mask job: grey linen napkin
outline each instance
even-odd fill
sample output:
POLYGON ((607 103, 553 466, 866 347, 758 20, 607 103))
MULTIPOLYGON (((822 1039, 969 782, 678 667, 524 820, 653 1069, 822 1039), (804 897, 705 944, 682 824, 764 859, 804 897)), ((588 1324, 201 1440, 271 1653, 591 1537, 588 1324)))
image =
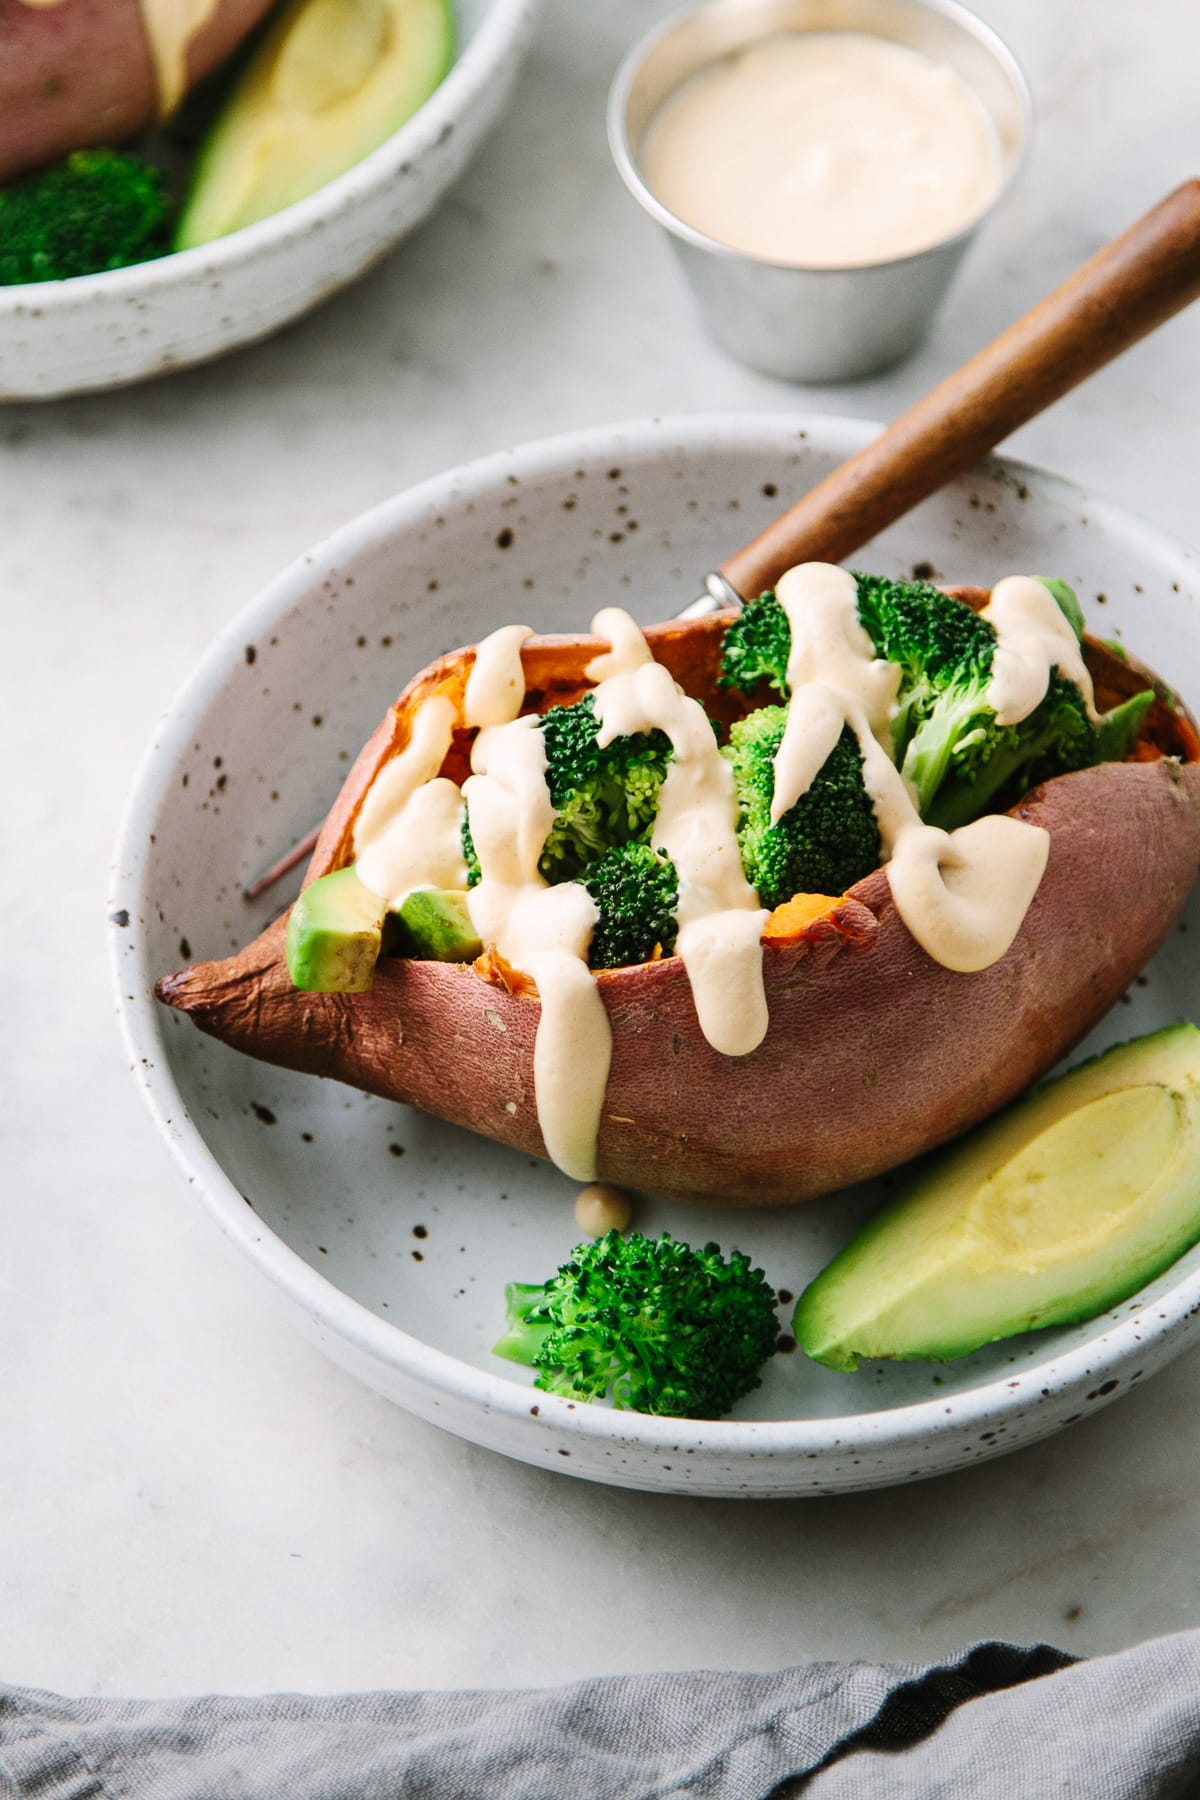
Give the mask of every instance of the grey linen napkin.
POLYGON ((206 1697, 174 1700, 66 1699, 44 1691, 0 1686, 0 1795, 7 1800, 660 1800, 692 1794, 707 1800, 859 1800, 922 1800, 935 1796, 1008 1800, 1077 1795, 1082 1800, 1158 1800, 1200 1793, 1200 1630, 1153 1641, 1119 1654, 1078 1663, 1048 1646, 979 1645, 940 1665, 823 1662, 773 1673, 697 1672, 596 1679, 550 1690, 403 1692, 334 1696, 206 1697))

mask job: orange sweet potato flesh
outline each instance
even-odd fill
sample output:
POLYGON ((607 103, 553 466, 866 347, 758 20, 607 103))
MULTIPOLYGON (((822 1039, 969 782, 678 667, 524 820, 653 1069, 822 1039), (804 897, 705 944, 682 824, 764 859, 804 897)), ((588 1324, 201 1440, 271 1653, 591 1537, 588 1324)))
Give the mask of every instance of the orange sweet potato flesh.
MULTIPOLYGON (((745 1205, 790 1203, 875 1175, 959 1134, 1008 1101, 1070 1049, 1114 1003, 1171 929, 1200 866, 1200 737, 1183 709, 1160 702, 1150 712, 1137 759, 1058 777, 1026 796, 1013 812, 1051 833, 1048 869, 1018 937, 1003 959, 977 975, 945 970, 916 945, 894 909, 886 872, 876 871, 794 935, 764 940, 764 970, 771 1025, 759 1049, 740 1059, 715 1053, 699 1031, 686 974, 676 957, 596 976, 613 1030, 613 1056, 598 1145, 598 1174, 603 1179, 672 1197, 745 1205)), ((338 1079, 423 1109, 524 1152, 544 1156, 531 1073, 538 1000, 468 967, 384 957, 368 995, 312 995, 293 989, 284 962, 285 917, 232 959, 188 968, 159 982, 159 996, 222 1040, 264 1060, 338 1079)), ((461 690, 473 653, 447 657, 416 677, 364 748, 324 824, 307 879, 351 861, 353 820, 375 772, 405 740, 412 707, 432 689, 461 690)), ((650 628, 651 647, 686 689, 729 718, 739 704, 715 688, 722 617, 650 628)), ((531 711, 579 696, 598 639, 530 638, 523 653, 531 711)), ((1104 708, 1146 685, 1145 673, 1089 645, 1099 704, 1104 708)), ((444 766, 457 779, 466 773, 465 733, 444 766)), ((976 605, 980 590, 959 590, 976 605)))
MULTIPOLYGON (((158 111, 157 81, 138 0, 62 0, 50 6, 27 5, 23 0, 0 0, 0 183, 82 147, 117 146, 154 121, 158 111)), ((223 61, 267 11, 273 0, 216 0, 212 14, 189 43, 185 62, 189 87, 223 61)))

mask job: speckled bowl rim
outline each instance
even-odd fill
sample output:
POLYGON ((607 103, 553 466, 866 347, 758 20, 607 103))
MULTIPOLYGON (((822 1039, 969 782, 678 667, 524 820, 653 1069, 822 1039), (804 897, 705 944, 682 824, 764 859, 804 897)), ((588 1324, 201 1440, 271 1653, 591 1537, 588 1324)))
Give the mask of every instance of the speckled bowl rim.
POLYGON ((536 15, 542 0, 489 0, 488 8, 467 47, 456 58, 438 88, 406 123, 352 168, 293 205, 213 242, 120 269, 62 280, 0 287, 0 321, 35 307, 43 314, 68 313, 100 296, 116 301, 140 299, 203 275, 206 279, 241 269, 290 239, 304 237, 388 182, 440 143, 521 37, 528 21, 536 15))
MULTIPOLYGON (((111 880, 112 905, 132 910, 146 902, 145 877, 153 857, 148 828, 176 782, 178 761, 194 743, 193 718, 242 666, 245 644, 268 635, 297 602, 319 590, 322 570, 376 550, 435 510, 460 509, 483 494, 507 491, 512 475, 527 485, 593 460, 794 448, 797 432, 840 457, 850 456, 882 428, 874 423, 819 415, 699 415, 628 422, 548 438, 469 462, 409 489, 357 517, 292 563, 220 633, 164 714, 135 779, 116 848, 111 880)), ((1049 1360, 951 1395, 875 1412, 806 1419, 691 1421, 581 1406, 538 1392, 539 1425, 576 1440, 695 1454, 746 1465, 747 1491, 754 1490, 754 1463, 770 1457, 837 1457, 911 1445, 919 1463, 921 1446, 944 1432, 996 1426, 1012 1411, 1102 1389, 1133 1355, 1156 1367, 1182 1347, 1187 1327, 1200 1308, 1199 1268, 1137 1313, 1127 1313, 1097 1337, 1049 1360)), ((287 1297, 359 1355, 428 1389, 516 1423, 528 1424, 530 1389, 510 1378, 475 1367, 385 1321, 320 1274, 250 1211, 192 1121, 170 1072, 162 1030, 165 1014, 153 996, 154 977, 141 936, 130 956, 127 931, 113 930, 110 940, 118 1009, 135 1076, 178 1164, 227 1235, 287 1297)), ((1013 482, 1079 507, 1088 520, 1143 548, 1148 562, 1192 582, 1200 575, 1196 557, 1178 542, 1099 495, 1031 463, 997 457, 992 462, 1013 482)))

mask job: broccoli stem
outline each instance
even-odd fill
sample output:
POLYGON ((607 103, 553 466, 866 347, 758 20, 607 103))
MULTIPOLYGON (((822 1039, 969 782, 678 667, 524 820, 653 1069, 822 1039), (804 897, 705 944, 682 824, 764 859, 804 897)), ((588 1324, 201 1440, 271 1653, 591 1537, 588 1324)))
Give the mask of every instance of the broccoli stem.
POLYGON ((1155 698, 1154 690, 1144 690, 1104 715, 1097 726, 1096 743, 1096 761, 1122 761, 1131 754, 1139 736, 1142 723, 1155 698))
POLYGON ((549 1320, 530 1321, 529 1313, 546 1298, 545 1285, 510 1283, 505 1288, 506 1314, 506 1329, 493 1348, 494 1353, 514 1361, 532 1366, 555 1325, 549 1320))

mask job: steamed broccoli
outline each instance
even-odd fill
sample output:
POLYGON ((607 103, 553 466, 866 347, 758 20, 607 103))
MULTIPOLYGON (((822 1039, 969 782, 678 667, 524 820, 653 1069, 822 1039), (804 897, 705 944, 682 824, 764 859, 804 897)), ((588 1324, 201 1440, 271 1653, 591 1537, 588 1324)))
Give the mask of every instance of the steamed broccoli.
POLYGON ((540 719, 547 757, 546 780, 556 816, 539 861, 542 874, 551 882, 576 878, 586 866, 616 844, 645 841, 649 837, 658 808, 659 791, 672 755, 670 739, 660 730, 618 737, 602 748, 597 741, 598 724, 593 694, 587 693, 578 703, 550 708, 540 719))
MULTIPOLYGON (((879 657, 899 667, 901 676, 892 736, 896 760, 902 762, 920 725, 934 713, 950 728, 937 734, 937 742, 955 743, 955 732, 965 733, 986 709, 981 698, 990 678, 996 638, 995 628, 967 605, 926 582, 895 582, 882 577, 856 574, 859 619, 879 657)), ((932 781, 928 795, 914 774, 921 803, 932 797, 938 783, 932 781)))
MULTIPOLYGON (((1028 717, 1012 727, 999 727, 986 699, 996 644, 995 628, 961 601, 928 583, 895 581, 856 572, 858 616, 878 655, 901 670, 893 732, 893 754, 912 784, 923 819, 947 829, 960 825, 1039 781, 1104 760, 1119 760, 1130 753, 1152 694, 1138 695, 1097 723, 1089 718, 1083 693, 1063 675, 1053 672, 1046 696, 1028 717)), ((786 698, 790 629, 786 613, 772 593, 750 602, 726 633, 722 652, 721 684, 749 693, 765 678, 786 698)), ((1079 636, 1083 617, 1072 589, 1056 579, 1044 582, 1079 636)))
MULTIPOLYGON (((970 822, 995 803, 1008 803, 1041 782, 1058 775, 1106 761, 1121 761, 1134 749, 1143 717, 1155 698, 1151 690, 1137 694, 1096 722, 1089 717, 1078 686, 1054 671, 1045 698, 1025 720, 1006 728, 990 722, 956 742, 949 766, 925 815, 930 824, 949 830, 970 822)), ((928 763, 919 764, 914 755, 925 726, 915 736, 904 770, 920 782, 928 763)), ((935 714, 925 735, 932 738, 940 721, 935 714)), ((936 760, 941 761, 941 749, 934 738, 936 760)))
MULTIPOLYGON (((589 692, 577 703, 552 707, 537 721, 545 742, 547 784, 556 817, 539 859, 540 872, 549 883, 575 879, 615 845, 648 841, 657 811, 659 792, 672 752, 669 738, 660 730, 618 737, 602 748, 597 741, 598 724, 593 695, 589 692)), ((467 818, 463 826, 462 839, 470 886, 479 880, 479 865, 467 818)))
POLYGON ((651 961, 659 947, 665 955, 673 951, 677 930, 678 878, 673 862, 644 842, 616 845, 588 868, 581 879, 600 911, 587 958, 592 969, 623 967, 651 961))
POLYGON ((35 173, 0 192, 0 285, 42 282, 112 270, 156 258, 168 251, 172 209, 159 170, 128 154, 105 149, 75 151, 62 162, 35 173))
POLYGON ((731 763, 738 799, 738 843, 745 873, 764 907, 773 909, 800 892, 839 895, 880 865, 882 849, 874 808, 863 784, 863 757, 853 731, 847 726, 810 787, 775 825, 771 821, 775 756, 786 728, 786 708, 771 706, 759 709, 733 725, 725 754, 731 763))
POLYGON ((746 603, 741 612, 730 624, 723 636, 719 685, 750 697, 764 680, 783 698, 788 698, 787 668, 791 645, 790 623, 784 609, 771 590, 746 603))
POLYGON ((761 1271, 736 1250, 726 1260, 713 1242, 698 1251, 663 1234, 656 1240, 612 1230, 597 1241, 579 1245, 553 1278, 541 1285, 510 1284, 506 1291, 507 1327, 494 1352, 538 1369, 536 1386, 548 1392, 589 1401, 611 1395, 615 1408, 680 1417, 717 1418, 760 1383, 759 1372, 777 1345, 776 1297, 761 1271))
MULTIPOLYGON (((915 791, 922 818, 945 829, 955 828, 1042 780, 1128 754, 1152 694, 1139 695, 1096 725, 1079 686, 1055 669, 1043 699, 1026 718, 1011 726, 999 726, 986 698, 997 640, 993 626, 961 602, 930 585, 892 582, 880 577, 857 575, 859 617, 880 654, 902 669, 894 742, 896 756, 915 791)), ((1079 638, 1084 622, 1075 593, 1062 581, 1048 579, 1045 584, 1079 638)))

